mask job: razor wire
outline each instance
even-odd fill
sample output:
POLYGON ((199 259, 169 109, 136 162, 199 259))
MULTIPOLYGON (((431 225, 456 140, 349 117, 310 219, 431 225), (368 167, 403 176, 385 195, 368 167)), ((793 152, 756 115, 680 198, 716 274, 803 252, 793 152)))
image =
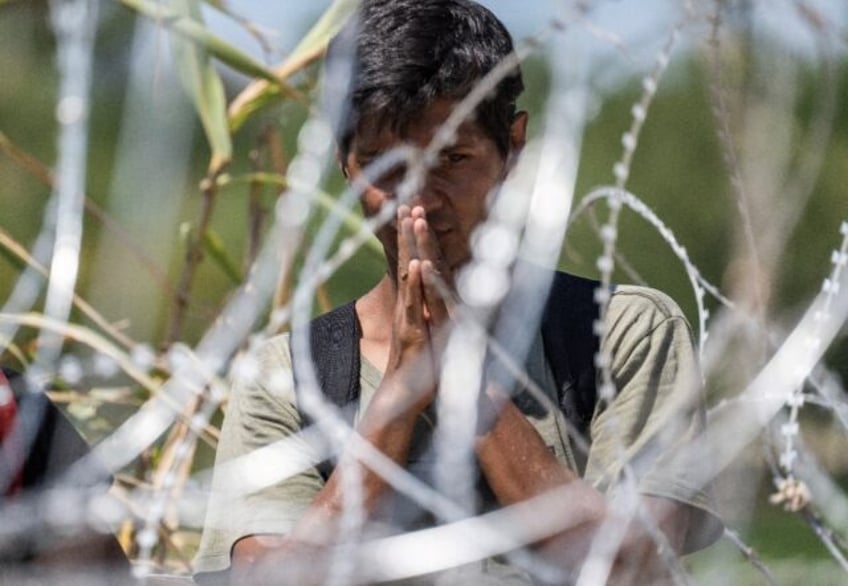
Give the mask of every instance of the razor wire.
MULTIPOLYGON (((175 424, 184 424, 188 431, 174 447, 174 458, 151 495, 140 496, 137 567, 141 576, 151 573, 167 508, 180 505, 183 498, 174 491, 177 474, 227 394, 226 373, 251 378, 262 376, 251 355, 273 331, 289 321, 296 332, 307 324, 317 286, 331 277, 396 210, 389 205, 331 254, 341 224, 337 216, 325 221, 311 244, 292 303, 272 315, 263 331, 258 321, 272 294, 278 272, 293 267, 323 178, 323 167, 332 163, 331 140, 327 123, 313 116, 302 128, 299 150, 289 169, 290 188, 277 200, 276 222, 248 278, 195 348, 177 343, 164 356, 166 383, 156 382, 135 365, 151 366, 149 345, 138 344, 136 360, 97 337, 79 337, 153 392, 149 401, 100 445, 92 455, 115 472, 127 466, 175 424)), ((346 513, 340 530, 347 547, 336 549, 332 583, 408 577, 511 551, 567 527, 568 512, 549 514, 567 500, 567 489, 485 515, 476 515, 469 503, 471 441, 463 424, 476 418, 472 401, 439 401, 441 425, 437 433, 437 486, 424 485, 369 446, 320 397, 305 344, 292 349, 298 362, 306 365, 301 406, 317 422, 298 439, 317 446, 321 437, 330 438, 334 452, 346 454, 341 461, 346 513), (364 523, 357 472, 362 464, 376 471, 394 487, 446 521, 443 526, 368 543, 358 541, 364 523), (527 519, 546 521, 544 529, 529 529, 527 519), (409 555, 413 551, 428 551, 428 556, 409 555)), ((484 348, 511 345, 505 356, 521 356, 529 341, 518 343, 486 324, 494 307, 540 306, 544 282, 522 283, 523 274, 509 272, 517 255, 531 251, 547 266, 554 264, 568 222, 599 201, 607 201, 612 215, 598 232, 604 248, 597 264, 606 286, 611 282, 620 210, 625 206, 642 217, 659 233, 682 263, 696 300, 701 354, 711 331, 705 297, 708 292, 731 312, 739 311, 719 288, 707 282, 669 227, 641 199, 625 190, 640 130, 684 26, 694 18, 690 12, 672 30, 651 74, 644 78, 642 99, 633 107, 631 128, 622 137, 623 154, 613 169, 616 185, 584 195, 575 214, 569 212, 585 117, 586 87, 557 86, 549 105, 547 135, 530 145, 478 235, 509 244, 503 256, 489 257, 486 245, 474 246, 471 264, 458 276, 459 319, 448 344, 454 355, 481 364, 484 348)), ((811 308, 744 392, 719 404, 711 413, 711 427, 700 441, 716 449, 718 457, 700 470, 702 484, 707 485, 781 409, 788 409, 780 469, 787 483, 809 481, 810 493, 799 508, 818 502, 833 527, 839 527, 846 510, 844 493, 797 442, 800 410, 809 403, 803 383, 817 370, 822 354, 838 336, 848 310, 848 284, 845 272, 848 223, 841 224, 842 243, 831 256, 832 270, 811 308)), ((52 208, 63 249, 52 256, 53 276, 47 281, 48 301, 43 317, 20 309, 34 304, 41 277, 25 271, 0 318, 5 338, 11 339, 19 326, 35 327, 42 340, 75 331, 68 315, 79 250, 80 200, 65 199, 52 208)), ((297 450, 285 441, 224 466, 233 471, 232 495, 237 496, 284 480, 326 457, 320 450, 307 459, 297 459, 297 450), (269 474, 260 472, 276 460, 292 464, 269 474)), ((410 197, 440 150, 452 141, 454 131, 513 64, 506 64, 474 89, 423 153, 397 152, 375 162, 366 174, 376 176, 403 160, 411 163, 397 201, 410 197)), ((622 535, 600 533, 578 583, 592 583, 606 575, 622 535)), ((583 11, 557 22, 518 51, 545 51, 581 19, 583 11)), ((445 397, 463 398, 464 360, 446 361, 442 373, 445 397)), ((819 386, 827 408, 845 420, 845 389, 833 380, 819 386)), ((85 132, 84 104, 60 97, 61 116, 78 132, 85 132)), ((67 172, 79 178, 86 144, 60 144, 60 156, 77 157, 67 172)), ((352 210, 361 187, 353 185, 338 199, 342 210, 352 210)), ((608 401, 614 394, 604 356, 597 360, 605 380, 601 393, 608 401)), ((65 19, 90 35, 96 18, 84 21, 65 19)), ((500 331, 515 332, 509 318, 536 322, 512 311, 500 331)), ((841 552, 823 529, 819 532, 837 561, 841 552)), ((78 184, 66 187, 68 198, 79 198, 84 191, 78 184)), ((730 335, 710 336, 710 345, 722 347, 730 335)), ((639 517, 638 506, 631 503, 622 516, 639 517)), ((84 84, 87 78, 70 72, 64 75, 84 84)), ((804 166, 812 176, 818 170, 814 160, 804 166)), ((33 257, 49 258, 40 243, 33 257)), ((832 120, 826 102, 822 119, 832 120)))

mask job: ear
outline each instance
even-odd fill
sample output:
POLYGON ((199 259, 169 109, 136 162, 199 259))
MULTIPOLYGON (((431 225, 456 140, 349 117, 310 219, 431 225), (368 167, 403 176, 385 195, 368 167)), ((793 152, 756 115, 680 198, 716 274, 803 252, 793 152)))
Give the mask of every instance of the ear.
POLYGON ((338 165, 345 179, 349 179, 349 172, 347 164, 345 159, 344 159, 340 150, 337 146, 335 152, 335 157, 338 165))
POLYGON ((507 172, 511 171, 514 166, 526 143, 526 139, 527 125, 529 117, 527 111, 520 111, 516 113, 510 128, 509 143, 509 151, 507 161, 507 172))

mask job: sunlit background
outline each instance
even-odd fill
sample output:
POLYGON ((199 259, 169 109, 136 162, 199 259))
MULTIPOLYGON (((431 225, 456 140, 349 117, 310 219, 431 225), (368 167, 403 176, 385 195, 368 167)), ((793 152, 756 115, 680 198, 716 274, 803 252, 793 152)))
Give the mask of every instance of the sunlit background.
MULTIPOLYGON (((676 26, 680 28, 634 148, 627 186, 674 235, 694 267, 734 305, 730 312, 715 295, 707 295, 707 394, 712 407, 739 394, 760 373, 827 283, 839 283, 840 247, 844 253, 848 212, 848 5, 838 0, 746 0, 686 3, 672 0, 582 2, 485 0, 520 43, 536 40, 524 65, 526 91, 520 106, 531 113, 531 133, 539 137, 549 123, 546 107, 564 91, 579 98, 578 134, 567 139, 579 149, 573 209, 597 186, 612 185, 636 105, 676 26), (766 330, 742 323, 742 314, 766 330)), ((287 166, 297 156, 299 127, 318 107, 320 58, 297 68, 288 79, 292 94, 271 97, 258 109, 245 111, 242 125, 232 133, 231 161, 210 173, 214 150, 184 83, 188 75, 173 50, 171 23, 144 12, 169 2, 104 0, 87 3, 97 7, 87 137, 83 148, 85 208, 75 292, 110 324, 110 333, 77 303, 66 319, 111 341, 160 388, 176 368, 174 348, 195 348, 236 294, 268 236, 287 166)), ((830 484, 826 495, 813 489, 813 505, 798 513, 769 502, 779 450, 765 433, 739 454, 718 485, 722 510, 733 536, 688 560, 696 583, 762 583, 767 579, 749 559, 760 558, 780 583, 841 583, 848 580, 845 542, 848 537, 848 395, 848 343, 840 323, 814 378, 834 390, 828 401, 810 402, 800 415, 802 448, 830 484)), ((55 253, 36 245, 52 223, 48 202, 59 190, 60 120, 70 106, 61 100, 57 53, 68 50, 57 42, 50 16, 70 1, 0 0, 0 297, 4 315, 48 315, 46 279, 19 280, 26 267, 37 262, 49 269, 55 253)), ((285 62, 332 3, 328 1, 185 3, 202 9, 205 35, 192 40, 208 47, 230 105, 258 76, 255 70, 223 58, 211 39, 269 69, 285 62)), ((52 367, 52 395, 93 445, 109 437, 153 395, 101 349, 59 328, 67 340, 52 367)), ((686 270, 666 237, 637 214, 622 212, 613 281, 643 283, 667 292, 681 305, 698 333, 701 318, 686 270)), ((203 505, 198 476, 210 467, 220 410, 207 401, 209 431, 178 472, 195 506, 165 515, 173 539, 148 553, 160 573, 187 574, 196 545, 203 505)), ((373 240, 334 273, 316 296, 316 310, 335 306, 368 290, 385 268, 373 240)), ((143 490, 155 495, 161 468, 181 436, 171 428, 116 471, 117 491, 129 502, 143 490)), ((262 331, 272 308, 284 307, 299 276, 296 267, 344 182, 329 160, 323 187, 329 197, 309 220, 291 273, 280 275, 247 331, 262 331)), ((603 202, 569 227, 559 266, 595 279, 601 247, 597 227, 607 216, 603 202)), ((23 370, 36 359, 43 324, 36 319, 5 330, 3 364, 23 370)), ((137 512, 114 527, 126 551, 139 556, 137 537, 147 520, 137 512)), ((53 280, 61 278, 66 263, 53 267, 53 280)), ((229 356, 217 368, 222 376, 229 372, 229 356)))

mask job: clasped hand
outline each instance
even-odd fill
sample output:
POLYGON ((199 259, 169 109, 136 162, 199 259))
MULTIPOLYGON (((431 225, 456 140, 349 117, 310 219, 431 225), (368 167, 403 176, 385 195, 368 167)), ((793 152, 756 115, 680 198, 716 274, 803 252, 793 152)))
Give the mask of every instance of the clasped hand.
POLYGON ((386 376, 408 394, 412 406, 422 410, 433 400, 438 382, 439 363, 449 332, 450 317, 449 304, 444 294, 452 285, 452 275, 449 267, 445 261, 435 234, 428 222, 423 208, 400 205, 397 212, 397 264, 396 277, 397 295, 393 319, 391 344, 386 376))

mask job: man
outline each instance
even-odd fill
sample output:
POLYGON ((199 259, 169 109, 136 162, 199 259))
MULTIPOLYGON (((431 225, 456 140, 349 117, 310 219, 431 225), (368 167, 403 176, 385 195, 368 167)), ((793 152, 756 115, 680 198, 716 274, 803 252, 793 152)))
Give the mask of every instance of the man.
MULTIPOLYGON (((356 21, 343 32, 328 51, 328 70, 352 58, 350 87, 342 98, 345 106, 337 137, 340 167, 350 183, 365 185, 360 199, 366 216, 372 217, 387 205, 397 205, 396 218, 376 232, 385 252, 388 274, 354 304, 359 333, 360 385, 354 428, 374 448, 418 477, 428 479, 442 354, 451 328, 453 307, 441 294, 470 259, 472 232, 485 220, 491 198, 510 171, 525 142, 528 114, 516 111, 515 102, 523 87, 519 69, 512 70, 461 124, 406 201, 395 202, 406 176, 403 165, 375 179, 365 173, 369 164, 399 145, 425 150, 454 109, 485 75, 513 54, 513 44, 503 25, 486 9, 468 0, 365 0, 356 21)), ((606 316, 604 347, 612 356, 611 373, 619 395, 610 405, 595 408, 590 427, 591 447, 579 463, 559 409, 535 409, 509 398, 514 390, 483 381, 474 449, 480 472, 479 511, 498 510, 556 490, 565 496, 557 501, 558 529, 533 541, 522 554, 477 561, 452 570, 417 578, 420 583, 530 583, 541 578, 521 560, 530 559, 558 572, 556 581, 564 583, 578 574, 598 528, 613 515, 602 490, 610 490, 621 477, 623 461, 656 450, 655 440, 665 424, 684 416, 683 434, 693 434, 699 428, 697 373, 688 326, 676 305, 657 291, 622 286, 613 293, 606 316)), ((241 498, 218 495, 227 463, 284 438, 294 438, 309 424, 294 395, 279 391, 294 383, 288 335, 270 340, 260 354, 264 374, 255 383, 235 385, 223 427, 212 497, 196 568, 201 574, 229 569, 234 583, 321 583, 343 527, 347 479, 338 465, 325 479, 315 466, 241 498)), ((716 524, 702 487, 687 485, 685 469, 649 465, 636 481, 648 523, 631 523, 614 559, 612 578, 643 583, 669 576, 651 529, 658 528, 675 554, 692 550, 713 538, 716 524)), ((384 478, 365 466, 355 488, 361 497, 368 536, 421 528, 433 522, 425 513, 397 496, 384 478)), ((547 364, 558 357, 548 356, 538 336, 525 363, 529 374, 552 399, 558 395, 547 364)), ((351 575, 354 581, 370 580, 367 573, 351 575)))

